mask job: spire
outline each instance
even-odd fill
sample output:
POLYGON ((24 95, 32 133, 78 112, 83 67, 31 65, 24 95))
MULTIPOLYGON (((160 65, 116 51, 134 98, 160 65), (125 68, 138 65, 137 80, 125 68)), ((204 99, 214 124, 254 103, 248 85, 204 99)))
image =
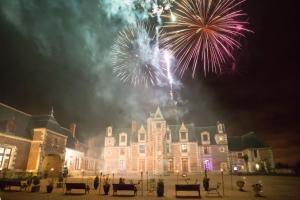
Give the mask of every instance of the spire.
POLYGON ((187 132, 187 129, 183 121, 182 123, 179 131, 182 132, 187 132))
POLYGON ((159 119, 163 119, 163 115, 162 114, 159 106, 158 106, 156 111, 154 117, 159 119))
POLYGON ((142 124, 139 130, 139 133, 146 133, 146 131, 143 125, 142 124))
POLYGON ((51 110, 50 116, 53 117, 54 117, 54 110, 52 105, 51 110))

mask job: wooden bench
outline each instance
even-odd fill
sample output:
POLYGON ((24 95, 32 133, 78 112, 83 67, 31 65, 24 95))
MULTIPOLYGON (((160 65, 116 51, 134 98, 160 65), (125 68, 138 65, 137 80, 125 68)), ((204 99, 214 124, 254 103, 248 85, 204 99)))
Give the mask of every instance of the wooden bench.
POLYGON ((7 179, 5 180, 1 180, 0 186, 1 184, 1 189, 5 190, 5 188, 9 188, 7 189, 11 190, 11 187, 19 187, 21 191, 24 187, 26 191, 27 186, 28 185, 23 183, 22 185, 22 181, 18 179, 7 179))
POLYGON ((133 184, 112 184, 113 186, 113 195, 116 195, 118 190, 128 191, 132 191, 134 192, 134 196, 138 195, 137 194, 137 189, 135 185, 133 184))
POLYGON ((65 183, 66 187, 66 189, 65 194, 69 193, 67 192, 71 193, 71 190, 74 189, 81 189, 85 191, 85 195, 87 191, 89 193, 90 188, 89 187, 87 184, 83 183, 65 183))
POLYGON ((222 197, 219 191, 221 185, 222 184, 218 182, 216 186, 217 187, 210 187, 207 192, 207 196, 209 196, 211 194, 215 194, 219 197, 222 197))
POLYGON ((200 184, 176 184, 175 187, 176 197, 178 197, 177 192, 180 191, 196 191, 198 192, 198 196, 197 197, 201 198, 200 191, 200 184))

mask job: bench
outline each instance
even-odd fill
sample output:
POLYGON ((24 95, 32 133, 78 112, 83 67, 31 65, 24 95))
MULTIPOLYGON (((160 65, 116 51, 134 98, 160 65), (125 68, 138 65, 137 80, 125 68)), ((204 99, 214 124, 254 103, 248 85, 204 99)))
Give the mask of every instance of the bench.
POLYGON ((207 192, 207 196, 209 196, 211 194, 215 194, 219 197, 221 197, 221 195, 219 191, 221 185, 222 184, 218 182, 216 187, 210 187, 207 192))
POLYGON ((3 190, 5 190, 5 188, 9 188, 7 189, 11 190, 11 187, 19 187, 21 191, 24 187, 25 191, 27 188, 27 184, 22 183, 22 181, 18 179, 7 179, 5 180, 1 180, 0 187, 3 190))
POLYGON ((116 195, 118 190, 128 191, 132 191, 134 192, 134 196, 138 195, 137 194, 137 189, 135 185, 133 184, 112 184, 113 186, 113 195, 116 195))
POLYGON ((200 184, 176 184, 175 187, 176 197, 178 197, 177 192, 180 191, 197 191, 198 193, 198 197, 202 198, 201 197, 200 192, 200 184))
POLYGON ((66 195, 69 191, 71 194, 71 190, 74 189, 81 189, 85 191, 85 195, 87 191, 89 193, 90 188, 89 187, 87 184, 83 183, 65 183, 66 187, 66 191, 65 193, 66 195))

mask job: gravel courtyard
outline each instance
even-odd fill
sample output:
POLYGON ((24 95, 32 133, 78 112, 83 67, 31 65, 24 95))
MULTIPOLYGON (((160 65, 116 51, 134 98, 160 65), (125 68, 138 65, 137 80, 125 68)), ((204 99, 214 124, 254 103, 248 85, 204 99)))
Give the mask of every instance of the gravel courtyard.
MULTIPOLYGON (((243 200, 253 199, 288 200, 300 200, 300 177, 278 176, 247 176, 246 179, 245 192, 239 192, 236 185, 236 181, 244 177, 236 176, 224 175, 224 191, 225 195, 222 199, 243 200), (263 192, 264 198, 254 197, 251 185, 259 181, 261 181, 263 185, 263 192)), ((156 197, 155 193, 150 193, 146 191, 147 183, 146 179, 144 176, 143 187, 144 188, 143 197, 140 190, 136 197, 127 197, 126 194, 131 194, 126 192, 120 192, 123 196, 111 196, 111 190, 108 196, 103 195, 103 189, 100 195, 98 191, 91 189, 90 193, 85 195, 79 190, 74 190, 71 195, 65 195, 62 189, 55 188, 51 194, 46 193, 46 186, 47 181, 43 180, 41 182, 41 191, 37 193, 13 191, 0 192, 0 196, 1 200, 37 200, 41 199, 46 200, 85 200, 108 199, 150 199, 175 199, 174 185, 177 181, 177 176, 166 176, 162 177, 165 183, 165 197, 161 198, 156 197)), ((190 178, 189 183, 195 183, 196 179, 200 180, 201 188, 201 193, 202 199, 221 199, 215 196, 206 196, 206 192, 203 190, 202 183, 203 175, 191 175, 186 178, 190 178)), ((68 178, 68 182, 84 182, 89 184, 92 189, 93 178, 89 177, 82 178, 68 178)), ((210 185, 213 186, 222 181, 220 174, 209 174, 210 181, 210 185)), ((178 194, 183 196, 196 195, 198 192, 179 192, 178 194)), ((183 184, 186 182, 183 177, 179 177, 179 183, 183 184)), ((113 182, 117 183, 119 177, 115 177, 113 182)), ((221 195, 223 193, 221 185, 220 191, 221 195)), ((126 181, 130 179, 129 177, 125 177, 126 181)), ((184 197, 184 199, 193 199, 184 197)), ((182 197, 177 199, 183 199, 182 197)))

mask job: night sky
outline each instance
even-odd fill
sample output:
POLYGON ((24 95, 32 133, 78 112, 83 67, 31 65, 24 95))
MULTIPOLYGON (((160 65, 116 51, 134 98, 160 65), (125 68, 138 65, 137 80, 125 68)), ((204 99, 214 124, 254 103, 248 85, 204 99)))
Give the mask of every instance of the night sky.
MULTIPOLYGON (((150 108, 164 104, 168 96, 168 90, 164 88, 155 88, 147 89, 130 87, 123 84, 117 79, 113 77, 109 55, 112 42, 117 33, 126 23, 124 17, 110 13, 110 8, 103 6, 107 0, 73 1, 51 0, 38 1, 28 0, 0 0, 0 102, 1 102, 31 114, 49 114, 53 105, 56 118, 61 125, 67 127, 70 122, 77 122, 81 138, 86 138, 103 133, 106 126, 111 125, 119 127, 128 126, 131 119, 144 119, 148 114, 150 108)), ((248 33, 245 39, 241 39, 243 46, 241 50, 236 52, 236 61, 234 70, 227 70, 222 74, 205 76, 199 69, 197 78, 192 79, 191 73, 187 73, 181 81, 181 86, 176 91, 185 114, 183 118, 186 123, 192 122, 200 126, 214 125, 218 121, 225 122, 228 135, 239 135, 254 131, 268 143, 273 148, 276 161, 292 164, 300 161, 300 141, 299 104, 300 98, 299 77, 299 32, 297 28, 299 21, 296 16, 297 11, 292 1, 248 0, 242 7, 248 15, 249 27, 254 33, 248 33)))

